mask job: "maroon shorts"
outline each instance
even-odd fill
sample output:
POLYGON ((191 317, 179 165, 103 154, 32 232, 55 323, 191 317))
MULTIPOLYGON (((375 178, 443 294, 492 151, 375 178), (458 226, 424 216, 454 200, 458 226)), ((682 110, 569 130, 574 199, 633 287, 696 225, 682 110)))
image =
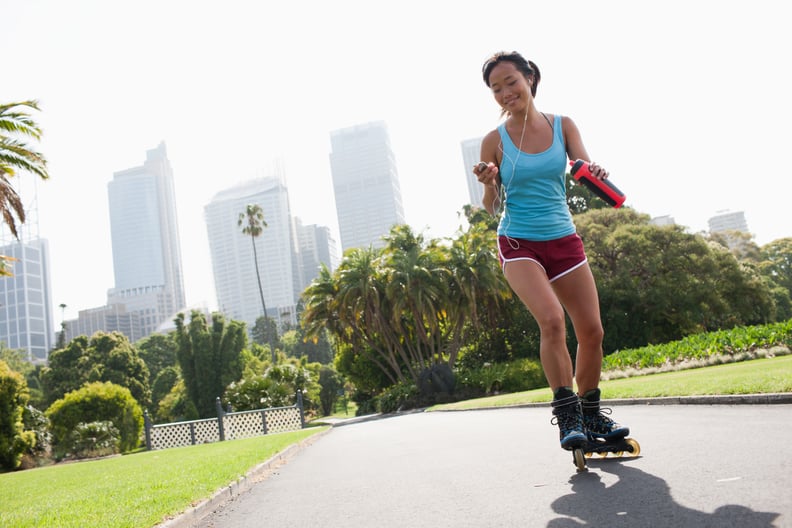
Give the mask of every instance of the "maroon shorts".
POLYGON ((506 263, 521 260, 527 260, 535 262, 541 266, 551 282, 559 278, 585 264, 587 260, 582 241, 576 233, 558 239, 540 242, 503 236, 498 236, 498 247, 499 259, 504 272, 506 263))

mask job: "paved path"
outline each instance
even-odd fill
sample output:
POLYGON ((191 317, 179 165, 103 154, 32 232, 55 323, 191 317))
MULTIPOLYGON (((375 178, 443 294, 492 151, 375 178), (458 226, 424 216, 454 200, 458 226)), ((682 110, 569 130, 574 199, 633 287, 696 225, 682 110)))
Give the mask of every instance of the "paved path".
POLYGON ((547 407, 457 412, 415 413, 337 427, 301 451, 265 479, 192 525, 202 528, 333 527, 593 527, 792 527, 792 459, 787 440, 792 438, 792 405, 724 405, 614 406, 614 418, 630 426, 643 451, 636 459, 589 459, 590 471, 577 474, 570 454, 559 449, 547 407))

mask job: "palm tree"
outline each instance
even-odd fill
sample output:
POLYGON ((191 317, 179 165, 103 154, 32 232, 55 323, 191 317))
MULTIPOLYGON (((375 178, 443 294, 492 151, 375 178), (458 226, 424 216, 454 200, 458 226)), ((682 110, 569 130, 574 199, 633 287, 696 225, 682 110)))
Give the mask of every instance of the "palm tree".
MULTIPOLYGON (((250 235, 253 249, 255 267, 258 286, 263 309, 263 313, 265 320, 265 328, 268 317, 266 305, 260 276, 255 239, 261 235, 264 227, 269 226, 264 219, 263 211, 260 206, 255 204, 247 204, 245 212, 239 214, 238 226, 243 226, 242 233, 246 235, 250 235)), ((276 357, 274 341, 270 332, 269 337, 273 367, 276 362, 276 357)))
MULTIPOLYGON (((31 100, 16 103, 0 104, 0 214, 13 235, 18 239, 17 222, 25 223, 25 212, 21 199, 11 184, 10 178, 16 175, 18 170, 30 172, 45 180, 49 178, 46 160, 42 154, 34 150, 22 140, 12 136, 26 136, 40 141, 42 131, 28 113, 16 109, 21 106, 39 110, 37 101, 31 100)), ((5 265, 11 258, 0 255, 0 276, 7 276, 11 274, 5 265)))
POLYGON ((493 231, 484 223, 477 222, 471 224, 470 228, 455 239, 449 247, 447 265, 450 271, 449 290, 449 302, 445 314, 446 324, 449 330, 448 354, 450 367, 454 366, 461 348, 473 335, 483 325, 489 328, 498 328, 506 301, 512 297, 511 291, 502 274, 492 245, 493 231))

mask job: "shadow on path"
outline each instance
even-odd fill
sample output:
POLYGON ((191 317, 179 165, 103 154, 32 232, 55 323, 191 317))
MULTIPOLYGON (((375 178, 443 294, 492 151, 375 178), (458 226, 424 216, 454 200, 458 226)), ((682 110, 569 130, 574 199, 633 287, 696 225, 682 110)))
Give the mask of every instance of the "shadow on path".
POLYGON ((743 506, 734 504, 720 506, 712 514, 696 510, 677 504, 671 495, 669 486, 664 480, 627 465, 624 461, 590 460, 589 465, 618 477, 618 482, 607 487, 597 472, 591 471, 576 474, 570 480, 573 492, 559 498, 552 503, 553 511, 562 516, 549 522, 546 528, 595 527, 697 527, 736 527, 771 528, 779 513, 757 512, 743 506))

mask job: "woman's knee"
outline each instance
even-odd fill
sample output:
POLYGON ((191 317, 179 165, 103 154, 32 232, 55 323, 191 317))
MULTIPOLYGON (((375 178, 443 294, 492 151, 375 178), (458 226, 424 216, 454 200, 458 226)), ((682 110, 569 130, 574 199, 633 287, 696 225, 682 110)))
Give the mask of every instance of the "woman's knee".
POLYGON ((566 331, 566 320, 563 312, 557 313, 546 313, 536 318, 542 336, 546 338, 553 337, 565 339, 566 331))
POLYGON ((602 324, 593 323, 588 325, 581 329, 576 330, 576 335, 578 343, 582 346, 591 347, 601 347, 604 337, 604 330, 602 324))

